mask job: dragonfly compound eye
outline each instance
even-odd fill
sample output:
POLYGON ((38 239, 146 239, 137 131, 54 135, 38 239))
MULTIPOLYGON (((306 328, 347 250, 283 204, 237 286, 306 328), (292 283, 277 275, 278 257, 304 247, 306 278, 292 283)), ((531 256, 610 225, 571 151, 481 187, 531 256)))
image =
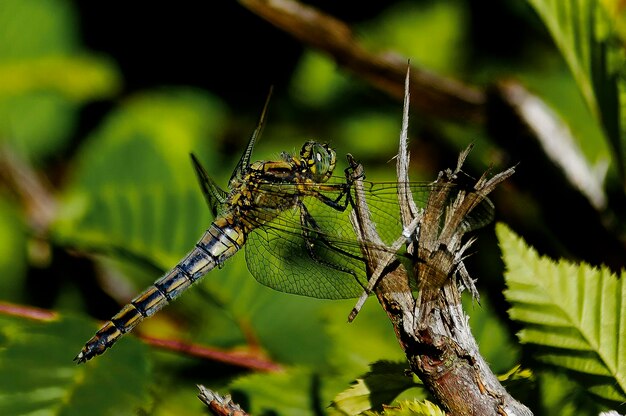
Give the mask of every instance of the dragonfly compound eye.
POLYGON ((306 143, 301 150, 301 159, 306 165, 309 171, 312 175, 312 179, 316 182, 325 182, 332 176, 336 163, 336 152, 326 144, 322 144, 311 141, 306 143))

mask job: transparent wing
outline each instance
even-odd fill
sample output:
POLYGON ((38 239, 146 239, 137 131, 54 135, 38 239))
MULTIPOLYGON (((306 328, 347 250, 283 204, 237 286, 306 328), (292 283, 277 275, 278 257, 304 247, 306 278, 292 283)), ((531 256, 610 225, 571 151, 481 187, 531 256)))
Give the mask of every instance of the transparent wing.
MULTIPOLYGON (((299 209, 292 209, 282 214, 270 223, 257 229, 250 235, 245 247, 247 264, 250 271, 259 282, 279 291, 326 299, 336 299, 357 297, 363 289, 358 282, 365 280, 359 249, 350 238, 349 234, 341 232, 346 226, 347 212, 321 215, 317 208, 323 203, 315 200, 306 201, 308 211, 312 216, 317 214, 315 219, 319 229, 313 230, 301 225, 299 209), (331 231, 327 225, 330 220, 336 227, 331 231), (348 252, 337 252, 339 245, 342 249, 349 248, 348 252), (337 247, 332 246, 333 242, 337 247)), ((331 208, 324 206, 323 211, 331 208)))
MULTIPOLYGON (((360 244, 356 240, 350 218, 352 208, 349 204, 344 211, 337 210, 315 196, 316 191, 330 199, 345 202, 343 179, 338 177, 333 184, 311 185, 310 193, 300 185, 300 193, 311 194, 301 198, 301 206, 286 211, 270 222, 259 226, 251 233, 245 246, 247 264, 250 271, 259 282, 274 289, 284 292, 319 298, 336 299, 358 297, 366 284, 366 271, 360 244)), ((365 194, 374 224, 385 244, 389 245, 403 233, 397 199, 397 182, 379 183, 365 182, 365 194)), ((490 201, 486 200, 475 208, 461 225, 468 231, 485 226, 494 219, 493 206, 490 201)), ((451 202, 462 188, 449 185, 436 185, 420 182, 409 184, 416 202, 422 208, 433 186, 446 186, 450 188, 449 197, 451 202)), ((296 192, 288 190, 291 184, 260 186, 257 191, 269 194, 275 192, 277 199, 283 192, 296 192)), ((366 242, 370 249, 386 252, 388 248, 371 242, 366 242)), ((247 220, 254 222, 253 217, 247 220)))

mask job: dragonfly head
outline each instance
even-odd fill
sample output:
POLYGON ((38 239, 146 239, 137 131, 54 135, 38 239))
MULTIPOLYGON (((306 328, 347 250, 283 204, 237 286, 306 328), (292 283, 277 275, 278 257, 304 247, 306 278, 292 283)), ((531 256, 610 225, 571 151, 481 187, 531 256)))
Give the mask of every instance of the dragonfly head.
POLYGON ((325 182, 332 176, 336 163, 336 152, 326 144, 321 144, 314 141, 308 141, 303 146, 300 153, 301 161, 303 165, 302 167, 311 175, 311 179, 316 182, 325 182))

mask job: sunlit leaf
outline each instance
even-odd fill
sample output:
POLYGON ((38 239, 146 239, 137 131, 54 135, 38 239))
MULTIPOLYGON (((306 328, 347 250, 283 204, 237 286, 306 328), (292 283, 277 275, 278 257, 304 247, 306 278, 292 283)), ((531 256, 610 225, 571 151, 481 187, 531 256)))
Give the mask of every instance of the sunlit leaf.
MULTIPOLYGON (((60 216, 53 229, 57 238, 67 243, 98 249, 115 247, 150 260, 167 269, 177 262, 184 253, 190 249, 210 223, 211 215, 201 197, 188 154, 211 146, 210 135, 219 133, 223 120, 223 108, 218 101, 198 93, 183 90, 140 95, 132 99, 112 114, 90 138, 80 153, 79 163, 62 204, 60 216)), ((210 154, 217 160, 217 155, 210 154)))
POLYGON ((37 160, 60 150, 71 137, 78 113, 78 105, 88 100, 108 98, 117 93, 120 87, 120 75, 111 61, 90 54, 80 48, 76 21, 72 4, 61 0, 5 0, 0 3, 0 139, 9 141, 15 150, 31 159, 37 160))
POLYGON ((156 186, 146 186, 142 189, 132 186, 118 186, 110 185, 95 190, 88 198, 84 195, 74 195, 65 202, 63 215, 55 225, 55 238, 63 244, 70 244, 82 247, 90 251, 115 253, 116 251, 125 256, 137 256, 165 269, 174 265, 191 248, 209 224, 210 215, 198 195, 190 190, 166 190, 156 186))
POLYGON ((615 25, 617 31, 622 41, 626 40, 626 8, 623 7, 623 3, 619 0, 599 0, 605 8, 610 19, 615 25))
POLYGON ((14 60, 0 63, 0 100, 36 92, 45 92, 56 93, 63 97, 72 101, 79 102, 94 99, 108 98, 119 91, 120 83, 119 75, 109 61, 89 55, 64 56, 60 55, 53 55, 21 60, 14 60))
POLYGON ((13 150, 28 160, 36 160, 53 153, 63 147, 70 138, 69 134, 74 127, 77 120, 77 107, 57 93, 45 92, 34 92, 0 100, 0 140, 8 141, 13 150))
MULTIPOLYGON (((397 150, 397 145, 394 139, 398 136, 399 132, 400 120, 397 114, 382 113, 379 111, 368 114, 362 112, 355 116, 344 117, 339 123, 337 136, 341 137, 347 147, 361 158, 365 159, 367 158, 378 157, 382 154, 394 155, 397 150)), ((391 174, 395 173, 390 164, 387 170, 391 174)))
POLYGON ((335 99, 343 93, 349 84, 347 77, 337 70, 336 64, 328 57, 317 52, 309 50, 305 52, 299 62, 291 81, 291 96, 295 100, 301 100, 305 105, 322 107, 320 106, 328 105, 331 100, 335 99))
POLYGON ((427 400, 421 401, 410 401, 406 400, 399 403, 398 405, 386 407, 383 412, 364 412, 364 415, 371 416, 379 415, 392 416, 445 416, 447 412, 445 412, 435 404, 427 400))
MULTIPOLYGON (((229 387, 229 391, 236 402, 243 406, 245 410, 253 414, 259 414, 271 412, 280 415, 291 415, 316 413, 323 414, 333 414, 344 413, 344 409, 331 404, 331 397, 336 396, 339 386, 338 379, 320 373, 316 371, 302 368, 290 368, 284 372, 268 374, 256 374, 242 377, 235 380, 229 387)), ((371 397, 359 397, 360 389, 346 391, 341 399, 342 405, 347 409, 362 400, 373 400, 380 405, 380 400, 392 399, 405 390, 416 385, 410 377, 403 374, 401 364, 377 364, 371 375, 366 376, 364 382, 370 390, 371 397)))
POLYGON ((611 401, 622 402, 626 399, 626 312, 626 287, 624 273, 619 279, 606 268, 594 268, 584 264, 579 265, 563 261, 557 263, 545 257, 541 257, 503 224, 499 224, 496 229, 507 270, 505 276, 507 287, 505 297, 513 305, 509 313, 512 318, 525 326, 518 335, 521 341, 536 346, 532 358, 571 371, 591 393, 611 401))
MULTIPOLYGON (((343 316, 330 315, 329 310, 335 310, 336 302, 291 295, 273 290, 257 282, 248 271, 245 260, 245 253, 240 252, 228 261, 222 270, 213 270, 204 280, 200 287, 193 288, 194 295, 187 298, 179 308, 185 310, 197 336, 211 342, 217 341, 222 342, 228 337, 233 335, 233 326, 241 325, 240 330, 249 332, 270 356, 279 363, 308 366, 324 371, 333 368, 333 351, 340 349, 337 339, 327 329, 328 321, 340 322, 344 327, 348 327, 343 316), (208 307, 206 288, 214 300, 228 312, 230 320, 223 317, 219 323, 215 308, 208 307)), ((350 310, 347 304, 343 310, 350 310)))
POLYGON ((535 376, 531 369, 523 368, 519 365, 516 365, 507 372, 498 376, 498 380, 502 382, 510 382, 520 380, 532 380, 535 376))
POLYGON ((197 416, 207 416, 207 407, 198 398, 198 387, 193 383, 181 382, 180 378, 170 378, 158 377, 156 383, 153 383, 153 391, 155 391, 153 402, 153 407, 148 414, 152 416, 170 416, 174 415, 197 416))
POLYGON ((318 376, 309 370, 295 368, 284 372, 268 374, 255 374, 239 378, 233 381, 230 386, 230 391, 235 402, 240 404, 249 414, 265 414, 270 413, 283 416, 294 415, 312 414, 323 409, 323 405, 316 401, 316 390, 321 387, 318 376))
POLYGON ((9 61, 15 59, 33 58, 63 52, 68 53, 76 50, 78 46, 78 27, 75 13, 72 3, 61 0, 3 0, 0 4, 0 33, 0 61, 9 61))
POLYGON ((225 118, 225 108, 219 99, 197 90, 181 88, 172 88, 138 94, 131 97, 113 111, 89 137, 78 156, 80 165, 74 174, 75 186, 91 188, 106 184, 133 185, 140 189, 147 184, 160 184, 164 189, 171 186, 198 189, 189 156, 189 152, 196 152, 213 176, 220 171, 219 156, 216 152, 216 136, 223 134, 225 118))
POLYGON ((146 357, 146 347, 132 338, 118 345, 109 357, 78 366, 71 360, 86 338, 95 328, 83 320, 66 317, 48 321, 33 321, 23 318, 0 315, 0 414, 8 416, 28 414, 91 415, 135 415, 138 409, 146 407, 149 403, 148 387, 150 380, 150 372, 146 357))
POLYGON ((450 1, 438 1, 436 2, 399 2, 390 7, 371 21, 358 27, 358 33, 369 49, 380 52, 392 51, 401 54, 416 64, 434 70, 451 73, 458 71, 462 66, 467 48, 463 47, 466 40, 466 32, 468 12, 464 7, 462 2, 450 1))
MULTIPOLYGON (((353 385, 348 389, 340 393, 333 399, 332 406, 335 410, 343 414, 350 415, 357 415, 367 410, 376 409, 380 410, 385 405, 389 405, 398 395, 411 388, 418 386, 410 375, 404 374, 408 366, 405 362, 396 363, 386 362, 378 362, 373 364, 369 372, 361 378, 357 379, 353 385)), ((425 393, 422 391, 421 398, 425 397, 425 393)))
POLYGON ((595 167, 597 176, 602 177, 605 169, 611 158, 611 149, 609 143, 605 138, 602 127, 595 119, 589 108, 578 90, 576 82, 572 77, 568 68, 564 65, 559 65, 554 71, 547 71, 543 69, 533 72, 527 71, 519 76, 523 83, 532 91, 537 92, 550 108, 568 124, 573 136, 591 166, 595 167))
POLYGON ((370 298, 355 320, 351 324, 346 323, 348 313, 354 305, 355 301, 351 299, 343 302, 339 302, 332 308, 328 309, 327 313, 333 316, 328 318, 328 331, 334 341, 333 348, 331 355, 332 364, 353 380, 370 370, 371 363, 382 360, 393 361, 405 361, 405 356, 395 336, 392 325, 375 298, 370 298))
POLYGON ((528 0, 545 24, 569 66, 581 92, 593 114, 602 126, 616 156, 616 162, 623 179, 624 169, 624 147, 626 143, 626 128, 624 124, 626 117, 624 99, 626 92, 626 86, 623 77, 625 59, 622 44, 618 41, 614 23, 599 0, 528 0))

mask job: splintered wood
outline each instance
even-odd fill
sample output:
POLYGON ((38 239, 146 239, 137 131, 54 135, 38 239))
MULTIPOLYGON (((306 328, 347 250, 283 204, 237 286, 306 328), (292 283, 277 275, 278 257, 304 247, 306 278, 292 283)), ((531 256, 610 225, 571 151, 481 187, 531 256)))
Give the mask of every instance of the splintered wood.
POLYGON ((426 204, 422 209, 415 206, 410 186, 401 186, 409 183, 408 172, 407 130, 408 122, 408 75, 407 71, 403 120, 397 164, 398 195, 404 232, 387 250, 370 250, 382 242, 371 219, 361 180, 363 173, 362 167, 349 156, 352 168, 353 200, 352 224, 358 240, 362 242, 362 253, 366 259, 369 281, 363 295, 351 312, 349 319, 353 320, 369 294, 374 293, 393 324, 396 335, 411 367, 447 411, 453 415, 533 415, 528 408, 514 399, 503 387, 480 354, 461 304, 461 291, 466 289, 477 299, 478 291, 463 262, 474 239, 465 237, 467 233, 493 220, 494 208, 487 196, 499 184, 514 173, 513 167, 492 176, 488 170, 477 181, 462 172, 461 168, 471 149, 471 145, 460 154, 456 168, 444 170, 433 184, 426 204), (412 268, 411 273, 393 255, 403 244, 407 245, 406 253, 412 268))

